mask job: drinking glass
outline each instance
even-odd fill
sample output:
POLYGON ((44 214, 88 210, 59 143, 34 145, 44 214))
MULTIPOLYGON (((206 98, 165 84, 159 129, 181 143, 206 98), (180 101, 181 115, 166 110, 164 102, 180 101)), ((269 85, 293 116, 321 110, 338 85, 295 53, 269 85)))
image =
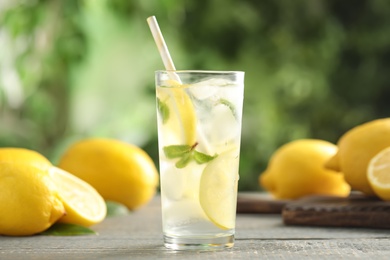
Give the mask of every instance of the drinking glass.
POLYGON ((164 243, 167 248, 176 250, 229 248, 233 246, 234 242, 239 161, 244 85, 244 72, 236 71, 193 71, 159 71, 155 72, 158 132, 160 177, 161 187, 162 216, 164 239, 164 243))

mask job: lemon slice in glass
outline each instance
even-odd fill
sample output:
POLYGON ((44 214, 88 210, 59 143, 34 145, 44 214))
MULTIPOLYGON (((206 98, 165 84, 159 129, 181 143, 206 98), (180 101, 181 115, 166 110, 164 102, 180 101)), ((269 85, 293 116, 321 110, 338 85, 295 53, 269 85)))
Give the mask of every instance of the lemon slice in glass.
POLYGON ((370 160, 368 167, 367 179, 371 187, 374 191, 377 196, 386 201, 390 201, 390 146, 381 151, 370 160))
POLYGON ((52 167, 50 170, 50 176, 57 188, 59 198, 63 203, 65 208, 66 214, 65 216, 59 219, 59 222, 75 224, 86 226, 90 226, 99 223, 105 218, 107 209, 106 210, 106 205, 104 200, 98 192, 89 184, 68 172, 56 167, 52 167))
POLYGON ((164 122, 164 127, 168 127, 167 133, 180 133, 180 140, 176 140, 177 144, 184 144, 193 145, 196 141, 196 114, 192 102, 190 98, 185 91, 187 85, 182 85, 175 81, 170 80, 167 81, 168 87, 161 87, 157 88, 157 97, 160 103, 168 109, 166 116, 166 122, 164 122))
POLYGON ((202 208, 204 212, 213 223, 220 228, 225 230, 234 228, 235 224, 237 187, 239 176, 238 177, 239 155, 238 148, 232 151, 226 152, 219 155, 206 166, 202 174, 200 181, 199 199, 202 208))

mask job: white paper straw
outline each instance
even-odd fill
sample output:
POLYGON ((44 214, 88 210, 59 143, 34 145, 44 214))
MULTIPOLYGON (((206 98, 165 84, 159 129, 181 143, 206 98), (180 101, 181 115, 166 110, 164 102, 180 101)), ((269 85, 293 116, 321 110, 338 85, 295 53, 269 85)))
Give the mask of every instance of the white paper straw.
MULTIPOLYGON (((181 85, 181 81, 179 77, 174 71, 176 71, 173 61, 171 57, 167 46, 156 19, 155 16, 151 16, 147 18, 147 20, 148 24, 156 44, 163 62, 166 69, 171 79, 176 80, 181 85)), ((199 142, 202 147, 204 147, 205 150, 210 153, 210 147, 207 142, 204 136, 202 130, 201 132, 199 128, 197 130, 199 142)))
MULTIPOLYGON (((158 49, 164 65, 166 70, 169 71, 176 71, 173 61, 171 57, 167 46, 156 19, 155 16, 147 17, 147 21, 154 39, 158 49)), ((176 73, 170 73, 170 77, 180 82, 180 80, 176 73)))

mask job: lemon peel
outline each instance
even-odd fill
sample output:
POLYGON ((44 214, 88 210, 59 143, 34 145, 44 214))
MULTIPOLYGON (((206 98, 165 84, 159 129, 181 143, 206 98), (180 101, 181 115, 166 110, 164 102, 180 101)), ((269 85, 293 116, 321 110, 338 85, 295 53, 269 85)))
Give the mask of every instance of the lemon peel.
POLYGON ((259 183, 263 188, 267 190, 275 197, 281 199, 296 199, 308 195, 318 194, 325 195, 348 196, 350 192, 350 187, 345 181, 343 175, 324 167, 324 163, 335 154, 337 150, 337 146, 327 141, 312 139, 300 139, 288 143, 280 147, 272 156, 266 169, 259 177, 259 183))
POLYGON ((49 167, 39 167, 35 165, 26 163, 3 162, 0 162, 0 189, 1 193, 0 198, 0 234, 12 236, 25 236, 39 233, 47 229, 61 217, 65 214, 64 206, 57 194, 48 172, 49 167))
POLYGON ((351 129, 341 136, 337 144, 338 148, 338 152, 324 165, 328 168, 341 171, 344 175, 345 179, 352 189, 360 191, 369 196, 375 195, 375 194, 367 178, 367 172, 369 161, 379 152, 390 145, 390 118, 380 118, 357 126, 351 129))
POLYGON ((45 157, 39 153, 35 151, 28 149, 23 148, 7 147, 2 147, 4 148, 0 148, 0 162, 22 163, 26 163, 38 166, 39 167, 43 167, 50 166, 52 165, 50 161, 45 157))
POLYGON ((114 201, 125 205, 129 210, 134 210, 144 205, 152 199, 156 192, 159 178, 156 167, 152 159, 145 151, 138 147, 115 139, 105 138, 90 138, 76 142, 70 146, 60 159, 58 167, 73 174, 88 183, 97 190, 102 197, 106 200, 114 201))

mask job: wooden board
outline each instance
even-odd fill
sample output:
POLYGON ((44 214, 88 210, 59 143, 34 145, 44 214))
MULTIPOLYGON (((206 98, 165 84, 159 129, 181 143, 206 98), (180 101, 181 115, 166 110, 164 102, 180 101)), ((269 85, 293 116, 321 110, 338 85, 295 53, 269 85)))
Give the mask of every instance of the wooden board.
POLYGON ((310 196, 297 200, 275 200, 268 196, 260 195, 242 195, 238 197, 237 213, 272 213, 281 214, 286 225, 318 226, 341 227, 355 227, 378 228, 390 228, 390 202, 382 201, 376 198, 367 197, 359 193, 352 193, 350 197, 345 198, 330 196, 310 196))
POLYGON ((371 198, 363 196, 352 196, 347 198, 331 197, 313 197, 304 199, 289 203, 283 208, 282 213, 283 220, 286 225, 322 226, 337 227, 355 227, 378 228, 390 228, 390 202, 386 202, 375 198, 371 198))
POLYGON ((237 198, 237 213, 254 213, 277 214, 281 214, 283 208, 287 203, 292 201, 286 200, 276 200, 268 194, 264 193, 240 193, 237 198))

